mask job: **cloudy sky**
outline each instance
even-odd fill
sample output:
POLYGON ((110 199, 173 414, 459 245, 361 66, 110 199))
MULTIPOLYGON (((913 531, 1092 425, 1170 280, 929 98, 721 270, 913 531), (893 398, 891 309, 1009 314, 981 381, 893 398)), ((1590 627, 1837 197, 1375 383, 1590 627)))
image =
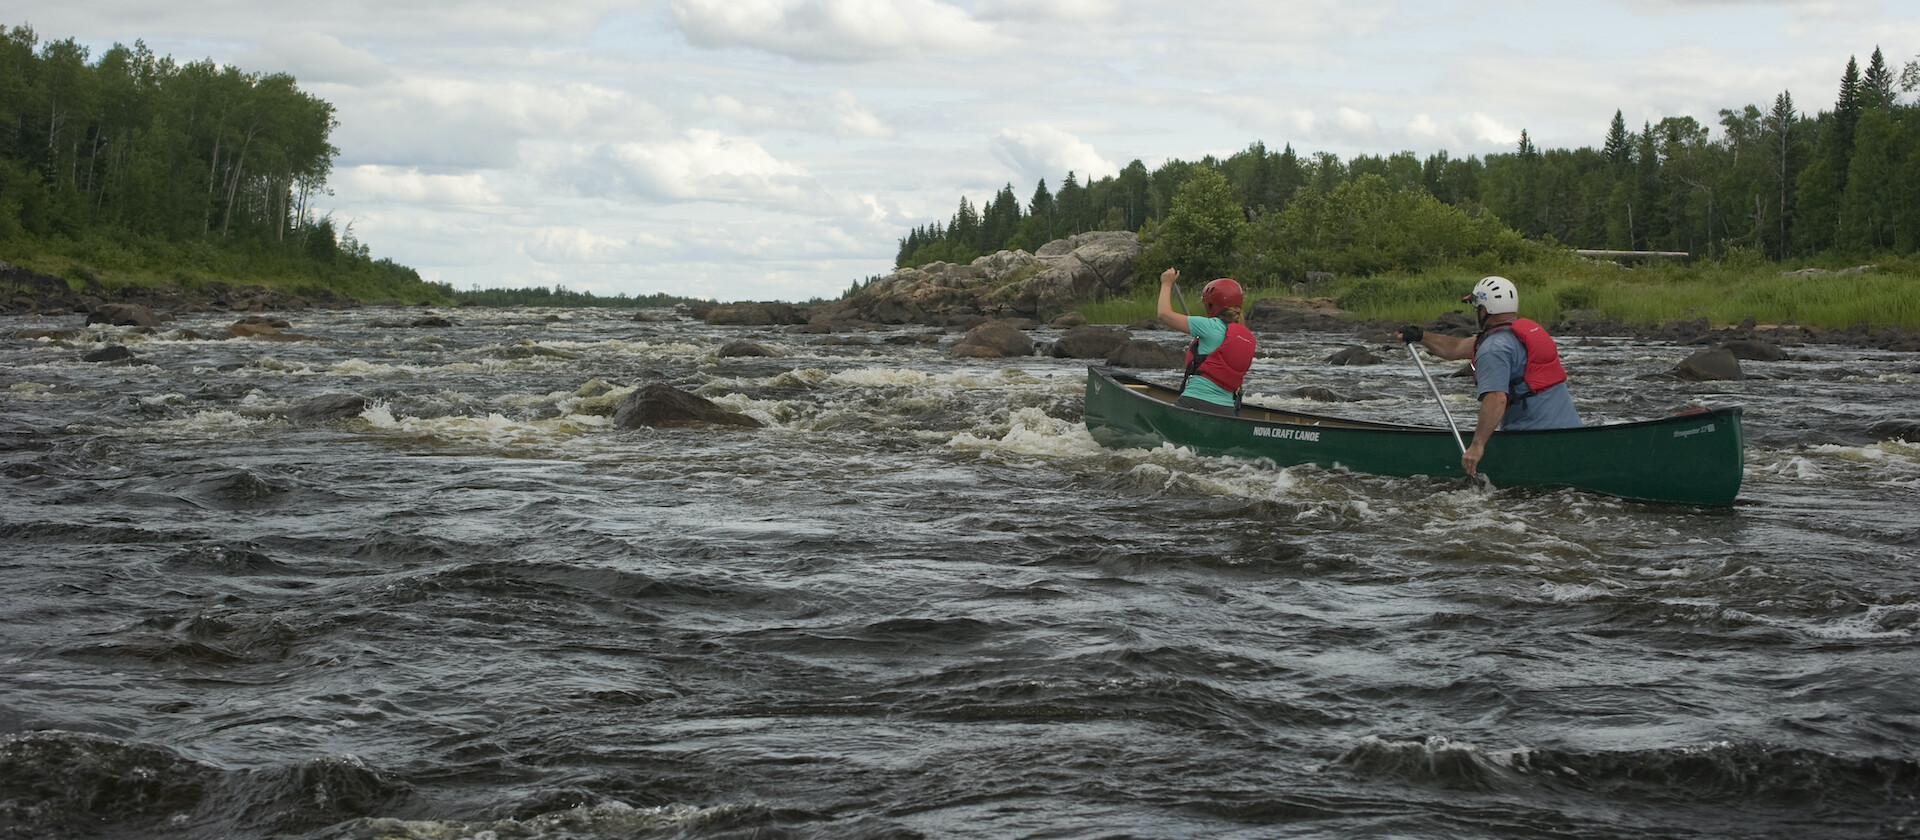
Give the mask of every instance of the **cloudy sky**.
POLYGON ((1920 54, 1920 4, 1907 0, 1553 0, 521 0, 16 0, 0 13, 0 23, 31 25, 43 41, 72 37, 95 50, 140 39, 158 54, 294 75, 303 89, 337 106, 339 154, 324 207, 374 251, 457 288, 558 285, 603 294, 664 292, 725 300, 833 298, 857 280, 890 271, 899 240, 911 227, 949 218, 962 194, 979 203, 1010 182, 1024 202, 1042 177, 1056 190, 1067 171, 1097 179, 1129 163, 1228 155, 1257 141, 1306 153, 1479 155, 1513 149, 1523 128, 1540 148, 1599 146, 1616 108, 1632 126, 1682 114, 1716 127, 1720 108, 1769 104, 1784 89, 1803 111, 1831 108, 1848 56, 1865 61, 1877 45, 1896 69, 1920 54))

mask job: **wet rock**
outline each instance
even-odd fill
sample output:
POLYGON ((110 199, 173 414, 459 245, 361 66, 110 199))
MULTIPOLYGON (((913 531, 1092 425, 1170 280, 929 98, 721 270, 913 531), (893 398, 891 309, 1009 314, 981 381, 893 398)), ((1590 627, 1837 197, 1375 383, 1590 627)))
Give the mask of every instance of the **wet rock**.
POLYGON ((1088 324, 1088 320, 1080 313, 1076 311, 1071 311, 1059 315, 1049 322, 1048 326, 1055 329, 1069 329, 1088 324))
POLYGON ((720 348, 716 354, 720 357, 771 357, 778 356, 778 353, 762 345, 747 340, 737 340, 728 343, 720 348))
POLYGON ((1353 399, 1321 386, 1301 386, 1291 392, 1292 396, 1323 402, 1349 402, 1353 399))
POLYGON ((1006 321, 992 321, 973 328, 953 346, 950 352, 955 356, 965 358, 1002 358, 1031 356, 1034 352, 1034 342, 1014 324, 1006 321))
POLYGON ((1352 345, 1336 352, 1325 359, 1327 363, 1338 366, 1353 366, 1372 365, 1380 363, 1380 359, 1362 345, 1352 345))
POLYGON ((1122 328, 1090 325, 1074 326, 1052 346, 1049 356, 1060 358, 1103 359, 1130 339, 1130 334, 1122 328))
POLYGON ((746 415, 724 409, 704 398, 661 383, 653 383, 625 396, 615 408, 613 419, 615 425, 621 428, 660 427, 678 427, 706 424, 724 425, 757 428, 764 424, 746 415))
POLYGON ((1738 359, 1773 362, 1784 360, 1787 355, 1781 348, 1765 341, 1754 339, 1735 339, 1724 342, 1721 346, 1730 352, 1738 359))
POLYGON ((21 329, 13 332, 9 338, 20 340, 32 340, 43 339, 51 341, 71 341, 79 338, 85 333, 78 329, 55 330, 51 329, 21 329))
POLYGON ((1722 347, 1697 352, 1683 360, 1673 371, 1673 375, 1683 380, 1696 382, 1709 381, 1737 381, 1746 378, 1735 355, 1722 347))
POLYGON ((1868 432, 1875 440, 1900 440, 1912 443, 1920 443, 1920 419, 1904 418, 1877 422, 1869 427, 1868 432))
POLYGON ((1271 332, 1292 331, 1337 330, 1346 327, 1342 312, 1331 299, 1322 297, 1313 298, 1293 297, 1267 297, 1254 301, 1247 309, 1245 321, 1250 330, 1271 332))
POLYGON ((1110 366, 1140 369, 1181 369, 1184 364, 1184 353, 1180 350, 1151 341, 1139 339, 1132 339, 1118 347, 1105 359, 1110 366))
POLYGON ((410 321, 407 326, 425 328, 441 328, 455 326, 454 322, 444 317, 438 316, 427 316, 410 321))
POLYGON ((284 414, 288 420, 297 424, 325 422, 359 416, 369 407, 370 403, 365 397, 355 394, 338 393, 324 395, 310 399, 287 410, 284 414))
POLYGON ((248 319, 230 325, 228 332, 231 337, 283 342, 318 340, 311 336, 283 332, 269 323, 248 319))
POLYGON ((107 346, 87 353, 82 356, 82 360, 88 362, 112 362, 135 359, 136 355, 126 347, 117 344, 107 346))
POLYGON ((104 303, 95 307, 84 323, 91 324, 102 323, 115 326, 130 326, 155 327, 161 324, 162 320, 146 307, 138 304, 126 303, 104 303))

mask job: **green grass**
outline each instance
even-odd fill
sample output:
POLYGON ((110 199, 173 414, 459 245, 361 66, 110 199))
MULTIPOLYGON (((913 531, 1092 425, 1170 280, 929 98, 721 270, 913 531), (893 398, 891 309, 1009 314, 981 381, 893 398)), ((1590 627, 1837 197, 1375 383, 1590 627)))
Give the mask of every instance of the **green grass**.
MULTIPOLYGON (((1686 264, 1661 263, 1627 268, 1580 260, 1569 253, 1550 253, 1529 263, 1500 267, 1474 266, 1407 274, 1338 279, 1307 293, 1334 298, 1352 320, 1424 323, 1449 310, 1464 308, 1459 300, 1479 278, 1493 272, 1512 279, 1521 289, 1521 315, 1548 324, 1561 320, 1568 310, 1584 310, 1628 324, 1651 325, 1704 318, 1715 326, 1734 325, 1750 317, 1763 324, 1791 323, 1829 329, 1896 327, 1920 330, 1920 261, 1893 257, 1870 262, 1877 267, 1861 273, 1798 276, 1788 273, 1802 266, 1783 266, 1750 258, 1686 264)), ((1087 304, 1078 310, 1094 323, 1129 323, 1155 315, 1157 287, 1137 290, 1130 296, 1087 304)), ((1290 289, 1249 288, 1249 300, 1294 294, 1290 289)))
POLYGON ((238 287, 257 285, 310 297, 322 290, 368 303, 388 302, 452 304, 451 287, 423 281, 409 268, 339 252, 323 262, 297 252, 244 243, 225 244, 206 239, 181 242, 103 231, 72 239, 62 237, 16 238, 0 245, 0 259, 46 275, 64 278, 73 291, 84 291, 90 282, 112 293, 130 287, 161 288, 177 286, 191 291, 216 282, 238 287))

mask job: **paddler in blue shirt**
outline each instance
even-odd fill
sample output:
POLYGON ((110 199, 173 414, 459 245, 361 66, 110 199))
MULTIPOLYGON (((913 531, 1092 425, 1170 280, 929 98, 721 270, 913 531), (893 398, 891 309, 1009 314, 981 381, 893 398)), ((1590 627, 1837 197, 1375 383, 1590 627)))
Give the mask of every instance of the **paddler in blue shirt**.
POLYGON ((1173 287, 1179 276, 1177 269, 1169 268, 1160 276, 1159 319, 1169 327, 1193 336, 1186 350, 1185 380, 1174 406, 1230 416, 1238 414, 1242 383, 1254 357, 1257 342, 1243 322, 1244 295, 1241 286, 1231 278, 1217 278, 1204 286, 1201 297, 1207 316, 1189 316, 1174 311, 1171 300, 1173 287))
POLYGON ((1402 327, 1397 333, 1404 342, 1421 344, 1443 360, 1471 359, 1480 406, 1472 441, 1462 456, 1463 469, 1473 475, 1496 428, 1513 431, 1580 427, 1581 421, 1567 387, 1567 375, 1552 337, 1536 322, 1518 317, 1517 287, 1507 278, 1492 276, 1483 278, 1461 302, 1473 304, 1481 331, 1474 338, 1427 333, 1417 326, 1402 327))

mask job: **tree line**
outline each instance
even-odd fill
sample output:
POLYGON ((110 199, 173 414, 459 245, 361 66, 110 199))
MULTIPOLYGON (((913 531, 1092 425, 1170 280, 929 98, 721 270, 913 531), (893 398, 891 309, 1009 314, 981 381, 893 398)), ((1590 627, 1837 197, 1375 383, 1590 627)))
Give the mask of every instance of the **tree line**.
POLYGON ((1865 69, 1848 59, 1833 109, 1806 115, 1783 90, 1766 110, 1754 105, 1719 111, 1720 136, 1691 116, 1668 117, 1632 130, 1618 110, 1600 147, 1540 150, 1523 129, 1514 152, 1456 158, 1441 150, 1421 160, 1412 152, 1342 159, 1328 153, 1299 156, 1289 144, 1276 154, 1260 142, 1225 159, 1170 161, 1150 171, 1137 159, 1114 175, 1083 183, 1070 171, 1056 193, 1042 179, 1023 206, 1009 184, 981 207, 964 197, 950 221, 917 227, 899 240, 898 268, 942 260, 960 263, 1002 249, 1033 249, 1053 239, 1091 230, 1136 230, 1149 245, 1153 273, 1168 261, 1261 282, 1295 282, 1307 271, 1366 273, 1512 255, 1531 241, 1597 249, 1679 251, 1713 259, 1739 251, 1775 261, 1830 259, 1880 253, 1911 254, 1920 248, 1920 105, 1900 98, 1920 87, 1920 62, 1908 62, 1897 74, 1876 47, 1865 69))
POLYGON ((231 270, 238 264, 306 275, 442 298, 452 289, 423 282, 411 268, 371 258, 367 248, 312 205, 325 188, 337 150, 329 139, 338 124, 332 104, 300 90, 291 75, 254 73, 204 60, 184 63, 156 55, 140 40, 130 47, 116 43, 96 57, 72 38, 41 43, 30 26, 0 26, 0 242, 19 250, 58 250, 58 243, 83 243, 66 249, 104 260, 161 262, 186 257, 211 270, 231 270))
POLYGON ((635 309, 644 308, 668 308, 682 306, 711 305, 711 300, 661 293, 639 296, 630 296, 624 293, 608 296, 596 295, 590 292, 576 291, 557 285, 552 287, 494 288, 475 287, 469 290, 452 292, 452 296, 458 304, 500 307, 518 305, 544 307, 595 307, 635 309))

